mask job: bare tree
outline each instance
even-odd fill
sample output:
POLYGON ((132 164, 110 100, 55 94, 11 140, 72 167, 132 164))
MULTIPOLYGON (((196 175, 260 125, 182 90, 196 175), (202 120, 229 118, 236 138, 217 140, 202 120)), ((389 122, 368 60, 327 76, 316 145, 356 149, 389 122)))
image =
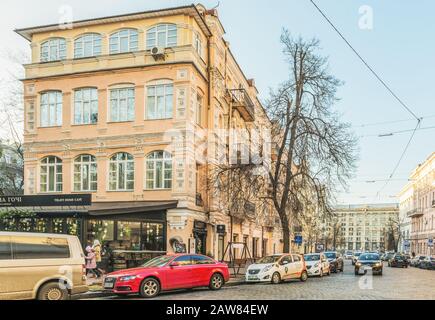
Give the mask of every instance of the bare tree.
POLYGON ((401 232, 401 223, 399 219, 399 217, 390 217, 387 222, 386 224, 385 233, 385 239, 387 242, 387 250, 393 250, 398 253, 398 246, 402 235, 401 232))
POLYGON ((1 144, 0 140, 0 195, 11 195, 22 194, 24 185, 24 171, 23 166, 24 162, 23 155, 23 149, 21 143, 17 142, 1 144))
POLYGON ((289 79, 276 90, 271 92, 271 96, 267 103, 267 111, 273 123, 272 136, 274 146, 272 163, 268 169, 268 175, 271 188, 270 196, 276 211, 280 218, 283 231, 284 252, 288 252, 290 248, 290 221, 303 213, 303 209, 307 202, 306 194, 299 191, 305 189, 314 190, 314 196, 310 197, 326 215, 332 212, 330 203, 335 186, 345 186, 354 168, 356 139, 351 133, 349 124, 340 122, 339 115, 333 111, 333 105, 337 100, 336 95, 337 87, 342 83, 328 72, 327 59, 318 54, 319 46, 319 41, 315 39, 306 41, 301 38, 293 38, 288 31, 284 30, 281 37, 281 41, 284 47, 283 52, 289 65, 290 70, 289 79))

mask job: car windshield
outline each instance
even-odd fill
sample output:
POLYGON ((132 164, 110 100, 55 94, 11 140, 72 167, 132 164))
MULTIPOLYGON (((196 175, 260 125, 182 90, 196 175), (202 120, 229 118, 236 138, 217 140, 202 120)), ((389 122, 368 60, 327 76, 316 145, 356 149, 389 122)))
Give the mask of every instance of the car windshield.
POLYGON ((359 260, 379 260, 379 255, 377 254, 362 254, 359 256, 359 260))
POLYGON ((420 255, 419 260, 424 260, 425 258, 425 256, 421 256, 420 255))
POLYGON ((360 256, 362 254, 358 252, 353 255, 357 256, 360 256))
POLYGON ((258 260, 256 263, 261 264, 275 263, 276 262, 279 260, 280 256, 267 256, 265 257, 264 257, 258 260))
POLYGON ((304 260, 307 261, 316 261, 320 260, 320 255, 318 254, 308 254, 304 255, 304 260))
POLYGON ((161 267, 165 265, 171 260, 172 260, 174 256, 166 255, 162 256, 160 256, 152 259, 143 264, 142 267, 161 267))
POLYGON ((334 252, 326 252, 324 253, 327 258, 336 258, 336 253, 334 252))

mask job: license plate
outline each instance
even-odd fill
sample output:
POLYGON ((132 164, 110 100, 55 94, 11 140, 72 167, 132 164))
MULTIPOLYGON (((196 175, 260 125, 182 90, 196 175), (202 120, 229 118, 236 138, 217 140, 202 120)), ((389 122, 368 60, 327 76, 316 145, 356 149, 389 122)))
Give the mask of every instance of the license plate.
POLYGON ((105 282, 104 283, 104 288, 107 289, 113 289, 114 287, 114 281, 107 281, 105 282))
POLYGON ((370 266, 365 266, 364 269, 367 270, 372 270, 372 267, 370 266))
POLYGON ((256 276, 248 276, 248 280, 258 280, 258 277, 256 276))

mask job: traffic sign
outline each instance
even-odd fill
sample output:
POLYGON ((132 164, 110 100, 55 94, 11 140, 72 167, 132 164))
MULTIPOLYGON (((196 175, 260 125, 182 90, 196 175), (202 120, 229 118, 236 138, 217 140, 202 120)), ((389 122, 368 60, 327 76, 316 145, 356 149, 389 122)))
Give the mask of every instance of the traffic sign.
POLYGON ((302 240, 303 240, 301 235, 295 235, 294 240, 295 243, 299 245, 302 244, 302 240))
POLYGON ((433 247, 434 243, 433 245, 433 238, 429 238, 427 242, 428 247, 433 247))

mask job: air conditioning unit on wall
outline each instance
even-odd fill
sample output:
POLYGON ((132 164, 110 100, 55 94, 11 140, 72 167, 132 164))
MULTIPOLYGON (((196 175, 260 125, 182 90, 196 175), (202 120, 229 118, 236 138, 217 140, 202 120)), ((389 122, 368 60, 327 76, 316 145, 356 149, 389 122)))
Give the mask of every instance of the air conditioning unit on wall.
POLYGON ((165 58, 165 49, 161 47, 154 47, 151 49, 151 53, 155 60, 164 60, 165 58))

